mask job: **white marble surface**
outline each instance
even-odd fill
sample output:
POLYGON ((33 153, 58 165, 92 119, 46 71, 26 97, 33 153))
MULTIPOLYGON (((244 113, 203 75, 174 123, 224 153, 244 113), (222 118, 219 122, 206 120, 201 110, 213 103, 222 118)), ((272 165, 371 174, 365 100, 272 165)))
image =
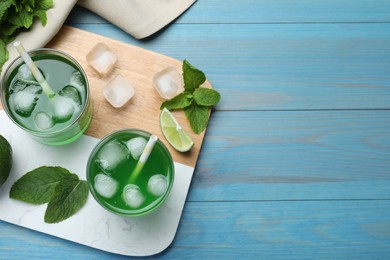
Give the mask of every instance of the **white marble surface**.
POLYGON ((47 205, 32 205, 9 198, 9 192, 13 183, 24 174, 40 166, 59 166, 64 167, 74 173, 78 174, 80 178, 86 180, 86 164, 90 152, 99 140, 85 135, 72 144, 61 147, 52 147, 40 144, 31 139, 28 135, 18 128, 9 120, 4 111, 0 110, 0 132, 10 143, 13 149, 13 156, 14 164, 10 176, 6 182, 0 189, 0 219, 18 225, 82 244, 110 252, 130 256, 146 256, 156 254, 167 248, 174 239, 179 223, 194 170, 194 168, 175 162, 175 180, 170 194, 165 203, 151 215, 137 218, 127 218, 115 215, 105 210, 96 202, 90 193, 86 205, 74 216, 58 224, 45 224, 44 219, 44 213, 47 205))

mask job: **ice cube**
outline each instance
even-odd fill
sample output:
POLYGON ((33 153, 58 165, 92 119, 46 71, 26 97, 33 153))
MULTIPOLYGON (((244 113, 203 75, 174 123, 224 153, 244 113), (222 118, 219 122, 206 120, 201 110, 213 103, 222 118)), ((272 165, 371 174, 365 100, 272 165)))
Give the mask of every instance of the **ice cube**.
POLYGON ((147 143, 147 141, 145 138, 141 137, 135 137, 126 142, 127 148, 129 149, 130 153, 134 160, 138 160, 144 150, 147 143))
POLYGON ((54 124, 52 117, 48 114, 46 112, 40 111, 41 112, 37 112, 34 118, 34 121, 36 125, 39 129, 46 130, 51 128, 55 125, 54 124))
POLYGON ((104 170, 108 171, 112 171, 113 170, 129 157, 129 152, 126 146, 119 142, 115 140, 110 142, 103 147, 102 148, 98 154, 97 157, 96 163, 104 170))
POLYGON ((134 96, 135 92, 134 88, 125 78, 120 75, 119 75, 115 78, 103 88, 103 95, 105 98, 113 107, 118 108, 122 107, 124 105, 134 96))
POLYGON ((26 80, 21 78, 18 78, 12 85, 11 87, 10 85, 9 92, 11 94, 17 92, 18 92, 25 89, 26 87, 31 86, 35 86, 40 87, 39 83, 35 81, 26 80))
POLYGON ((19 116, 27 117, 31 115, 36 105, 39 98, 39 94, 42 93, 42 89, 40 86, 32 85, 27 87, 26 88, 15 93, 11 96, 12 100, 13 108, 17 114, 21 115, 19 116))
POLYGON ((82 94, 84 94, 85 90, 85 82, 84 84, 83 79, 81 73, 78 71, 74 71, 71 76, 70 81, 70 85, 74 87, 82 94))
POLYGON ((69 86, 65 86, 59 93, 59 95, 72 99, 76 104, 81 105, 82 103, 82 101, 81 96, 79 92, 74 86, 68 85, 69 86))
POLYGON ((116 55, 106 44, 102 43, 97 43, 87 55, 86 58, 89 65, 93 67, 102 77, 108 74, 115 64, 117 60, 117 56, 116 55))
POLYGON ((137 185, 131 184, 129 184, 125 186, 123 190, 122 197, 125 203, 130 207, 135 208, 139 208, 145 200, 145 198, 140 189, 137 185))
POLYGON ((18 70, 18 74, 20 78, 30 81, 35 81, 35 79, 29 67, 25 64, 24 64, 20 66, 18 70))
POLYGON ((75 111, 79 109, 79 105, 72 99, 66 96, 63 96, 58 94, 51 98, 50 101, 53 108, 53 119, 57 122, 65 122, 71 119, 75 111))
POLYGON ((184 90, 184 83, 182 75, 174 68, 173 67, 169 67, 154 75, 153 79, 153 83, 155 88, 161 97, 165 99, 170 99, 180 93, 184 90))
POLYGON ((94 181, 94 187, 97 192, 97 193, 106 198, 111 198, 114 196, 118 189, 118 182, 113 178, 102 173, 100 173, 95 176, 94 181))
POLYGON ((158 197, 162 195, 166 192, 168 185, 166 176, 165 176, 161 174, 155 174, 150 178, 148 182, 147 187, 148 192, 149 192, 155 196, 159 196, 158 197))

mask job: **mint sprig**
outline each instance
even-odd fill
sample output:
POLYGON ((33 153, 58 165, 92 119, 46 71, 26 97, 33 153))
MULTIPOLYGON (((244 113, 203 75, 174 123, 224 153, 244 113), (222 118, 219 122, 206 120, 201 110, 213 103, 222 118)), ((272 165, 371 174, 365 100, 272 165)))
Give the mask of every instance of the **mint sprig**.
POLYGON ((160 109, 166 108, 170 110, 184 109, 187 118, 193 131, 197 134, 199 134, 204 131, 208 123, 209 117, 209 110, 220 101, 221 96, 216 90, 202 87, 200 86, 205 82, 206 78, 204 73, 190 64, 187 60, 183 60, 183 68, 184 91, 176 96, 162 103, 160 109))
POLYGON ((16 199, 22 201, 33 204, 43 204, 48 203, 44 218, 46 223, 58 223, 74 215, 86 202, 89 193, 87 182, 83 180, 79 180, 78 176, 69 172, 67 169, 60 167, 53 167, 43 166, 31 171, 27 173, 14 183, 10 191, 10 198, 16 199))
POLYGON ((8 52, 5 46, 12 41, 13 41, 17 34, 21 32, 29 30, 33 24, 35 19, 39 19, 42 25, 46 25, 47 21, 47 10, 53 7, 53 0, 1 0, 0 5, 0 72, 3 65, 8 59, 8 52))

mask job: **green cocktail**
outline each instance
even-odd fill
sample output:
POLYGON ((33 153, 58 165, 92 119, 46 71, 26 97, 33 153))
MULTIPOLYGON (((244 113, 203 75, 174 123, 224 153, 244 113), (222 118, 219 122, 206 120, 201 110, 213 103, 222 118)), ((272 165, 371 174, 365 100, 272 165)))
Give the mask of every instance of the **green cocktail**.
POLYGON ((69 143, 80 137, 88 127, 92 118, 92 109, 89 96, 88 80, 86 75, 80 64, 74 59, 68 55, 60 51, 52 49, 37 49, 29 52, 29 55, 41 72, 54 93, 55 94, 51 96, 47 94, 36 80, 29 69, 20 57, 14 60, 5 72, 1 82, 2 94, 1 101, 6 112, 13 122, 28 133, 36 140, 42 143, 50 145, 61 145, 69 143))
POLYGON ((170 153, 161 141, 157 140, 140 172, 137 172, 136 167, 142 159, 141 155, 151 135, 145 131, 132 129, 126 129, 113 133, 106 137, 99 142, 90 155, 87 166, 87 178, 90 190, 95 199, 106 209, 114 213, 125 216, 139 216, 152 212, 164 202, 170 192, 174 179, 174 165, 170 153))

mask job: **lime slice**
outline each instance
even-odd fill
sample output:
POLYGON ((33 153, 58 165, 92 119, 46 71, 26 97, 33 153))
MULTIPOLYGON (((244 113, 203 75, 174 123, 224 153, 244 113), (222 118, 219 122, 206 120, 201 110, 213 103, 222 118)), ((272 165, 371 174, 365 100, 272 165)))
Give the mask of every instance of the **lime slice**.
POLYGON ((9 175, 11 170, 12 164, 12 149, 10 145, 6 139, 2 136, 0 134, 0 182, 0 186, 5 182, 9 175))
POLYGON ((189 135, 185 132, 168 109, 164 108, 161 113, 160 118, 160 123, 162 131, 164 136, 167 140, 177 151, 184 152, 188 151, 192 148, 194 144, 192 140, 189 135))

